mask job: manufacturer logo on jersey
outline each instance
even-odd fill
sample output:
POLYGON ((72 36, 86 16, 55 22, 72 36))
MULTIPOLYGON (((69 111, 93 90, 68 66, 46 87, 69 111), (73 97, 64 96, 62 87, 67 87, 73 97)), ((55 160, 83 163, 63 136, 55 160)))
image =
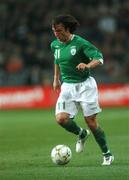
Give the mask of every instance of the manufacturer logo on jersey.
POLYGON ((76 53, 76 46, 72 46, 70 52, 72 53, 70 54, 74 56, 76 53))

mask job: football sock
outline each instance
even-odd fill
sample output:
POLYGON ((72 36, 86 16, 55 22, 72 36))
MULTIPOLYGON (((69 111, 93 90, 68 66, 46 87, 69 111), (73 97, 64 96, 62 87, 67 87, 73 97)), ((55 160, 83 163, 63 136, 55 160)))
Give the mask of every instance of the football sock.
POLYGON ((67 123, 61 124, 60 125, 65 129, 70 132, 75 134, 78 135, 80 131, 80 127, 77 125, 73 119, 74 118, 70 118, 67 123))
POLYGON ((104 154, 102 155, 107 157, 112 155, 109 149, 106 153, 102 153, 104 154))
POLYGON ((110 154, 109 153, 111 154, 108 148, 105 135, 103 130, 99 127, 94 130, 92 130, 94 136, 96 141, 100 147, 102 151, 103 154, 108 154, 106 153, 110 154))
POLYGON ((79 138, 83 139, 84 138, 87 136, 87 131, 84 129, 83 128, 79 134, 79 138))

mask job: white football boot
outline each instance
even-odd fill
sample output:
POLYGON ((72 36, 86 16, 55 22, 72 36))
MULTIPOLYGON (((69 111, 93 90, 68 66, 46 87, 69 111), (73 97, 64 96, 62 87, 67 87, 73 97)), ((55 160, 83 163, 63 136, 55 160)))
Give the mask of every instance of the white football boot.
POLYGON ((111 165, 114 160, 114 156, 112 155, 108 155, 110 156, 105 156, 103 157, 103 161, 102 165, 104 166, 108 166, 111 165))
POLYGON ((85 144, 86 139, 87 139, 90 134, 90 132, 91 131, 87 130, 81 128, 81 131, 80 131, 78 139, 76 145, 76 152, 78 153, 83 152, 85 144), (81 134, 82 136, 83 131, 86 131, 86 136, 83 138, 81 138, 81 134))

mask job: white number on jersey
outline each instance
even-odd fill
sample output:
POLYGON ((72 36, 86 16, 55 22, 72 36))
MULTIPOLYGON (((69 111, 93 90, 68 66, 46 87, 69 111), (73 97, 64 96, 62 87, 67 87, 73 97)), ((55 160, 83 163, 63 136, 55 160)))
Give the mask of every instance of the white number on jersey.
POLYGON ((54 54, 55 58, 55 59, 59 59, 60 57, 60 49, 56 49, 54 54))

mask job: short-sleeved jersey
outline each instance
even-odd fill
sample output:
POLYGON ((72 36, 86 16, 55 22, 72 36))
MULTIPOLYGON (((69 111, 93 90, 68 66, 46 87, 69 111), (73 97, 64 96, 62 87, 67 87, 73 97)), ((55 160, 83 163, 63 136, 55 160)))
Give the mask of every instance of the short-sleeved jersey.
POLYGON ((73 38, 67 43, 63 43, 61 42, 57 39, 52 42, 51 45, 52 52, 54 53, 54 63, 59 65, 60 70, 61 74, 61 78, 63 82, 72 83, 77 83, 85 81, 90 75, 90 71, 89 69, 85 69, 84 71, 79 70, 75 67, 80 63, 88 63, 92 60, 95 59, 101 61, 102 64, 103 62, 103 57, 101 52, 92 44, 88 41, 77 35, 73 35, 73 38))

